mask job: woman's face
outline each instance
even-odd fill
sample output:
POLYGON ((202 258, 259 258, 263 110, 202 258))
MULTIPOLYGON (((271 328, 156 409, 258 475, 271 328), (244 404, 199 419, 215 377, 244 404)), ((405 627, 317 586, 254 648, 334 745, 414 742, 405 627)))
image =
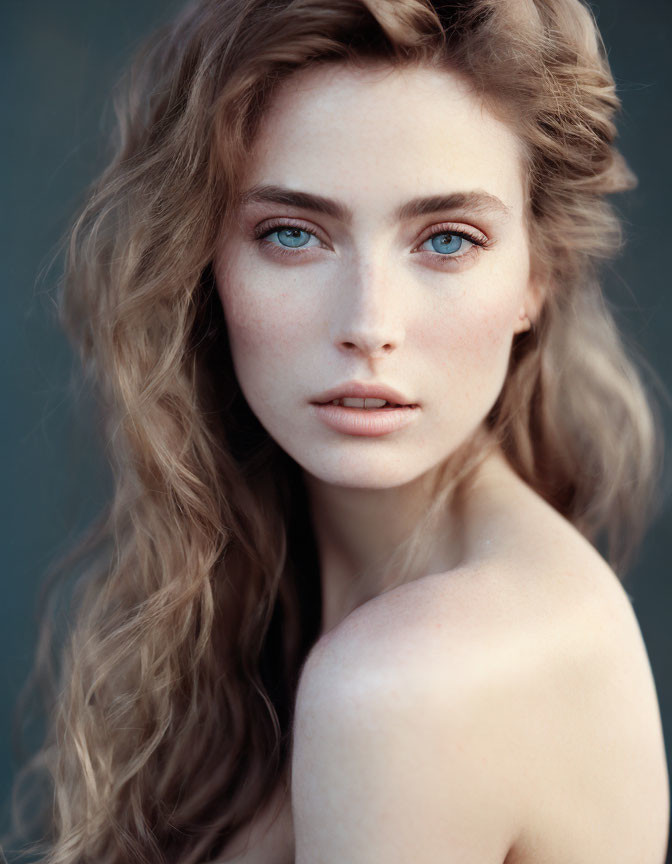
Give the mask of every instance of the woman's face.
POLYGON ((271 436, 307 472, 325 482, 350 487, 386 488, 409 482, 441 463, 475 431, 497 398, 504 381, 514 333, 522 329, 521 306, 534 315, 528 244, 524 226, 522 162, 517 139, 508 127, 486 110, 457 75, 420 68, 397 70, 381 66, 361 70, 341 65, 303 69, 282 85, 266 115, 250 157, 244 189, 249 194, 234 228, 222 233, 214 264, 237 378, 250 407, 271 436), (351 381, 388 385, 418 407, 406 410, 406 426, 374 436, 333 429, 313 403, 327 391, 351 381), (329 202, 328 208, 311 206, 309 195, 329 202), (447 198, 417 207, 418 199, 447 198), (289 201, 299 191, 306 200, 289 201))

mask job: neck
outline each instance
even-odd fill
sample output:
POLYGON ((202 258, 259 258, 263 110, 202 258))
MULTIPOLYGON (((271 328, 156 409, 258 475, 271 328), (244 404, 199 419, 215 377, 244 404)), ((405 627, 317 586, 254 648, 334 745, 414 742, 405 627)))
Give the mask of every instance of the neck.
POLYGON ((398 585, 430 574, 448 572, 461 566, 475 552, 478 541, 471 521, 479 507, 474 507, 477 491, 482 498, 490 477, 500 477, 509 467, 500 451, 494 450, 483 459, 469 479, 469 493, 465 493, 460 484, 455 485, 434 521, 425 524, 418 556, 409 561, 401 577, 395 566, 388 567, 391 552, 410 537, 422 522, 432 500, 438 467, 406 484, 392 488, 370 489, 343 487, 325 483, 310 475, 304 474, 318 550, 322 588, 322 632, 328 632, 358 606, 398 585))

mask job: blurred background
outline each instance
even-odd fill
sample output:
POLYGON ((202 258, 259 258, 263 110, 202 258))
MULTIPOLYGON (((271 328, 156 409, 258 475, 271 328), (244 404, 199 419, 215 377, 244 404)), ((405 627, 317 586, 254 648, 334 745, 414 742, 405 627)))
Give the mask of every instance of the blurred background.
MULTIPOLYGON (((54 292, 62 264, 56 248, 89 183, 105 165, 107 132, 112 121, 110 90, 129 57, 148 32, 183 4, 164 0, 58 0, 3 0, 0 51, 2 102, 0 149, 2 180, 0 248, 3 311, 0 320, 0 388, 5 395, 0 430, 3 481, 0 494, 1 593, 0 612, 0 834, 8 827, 10 782, 19 764, 11 747, 11 720, 19 690, 29 671, 36 643, 38 591, 50 563, 67 549, 99 511, 111 488, 108 470, 84 403, 73 406, 69 389, 73 356, 55 321, 54 292)), ((624 109, 620 124, 620 148, 640 181, 637 190, 614 197, 625 222, 627 245, 622 256, 605 271, 606 293, 623 331, 668 388, 672 382, 672 298, 669 261, 671 179, 670 158, 672 71, 669 48, 672 31, 672 4, 667 0, 603 0, 592 3, 607 49, 624 109)), ((649 532, 626 583, 646 644, 659 698, 670 765, 672 754, 672 578, 672 503, 669 499, 649 532)), ((661 405, 669 449, 672 430, 670 407, 661 405)), ((27 740, 37 741, 40 729, 27 729, 27 740)))

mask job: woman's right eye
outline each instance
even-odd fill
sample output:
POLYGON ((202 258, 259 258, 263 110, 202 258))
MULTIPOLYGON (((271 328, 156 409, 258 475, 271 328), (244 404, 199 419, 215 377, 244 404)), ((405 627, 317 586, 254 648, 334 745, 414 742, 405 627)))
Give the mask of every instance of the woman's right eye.
POLYGON ((268 246, 272 246, 274 251, 283 254, 295 255, 292 249, 315 248, 315 244, 308 247, 309 238, 314 237, 319 247, 320 241, 316 234, 307 228, 283 223, 270 226, 265 226, 256 235, 257 242, 263 243, 268 246), (278 243, 273 242, 267 239, 277 234, 278 243))

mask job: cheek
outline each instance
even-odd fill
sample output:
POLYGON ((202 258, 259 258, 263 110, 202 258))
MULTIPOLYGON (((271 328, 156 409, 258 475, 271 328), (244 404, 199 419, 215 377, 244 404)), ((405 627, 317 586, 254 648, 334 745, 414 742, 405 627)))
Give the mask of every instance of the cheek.
POLYGON ((472 400, 489 402, 496 397, 505 379, 513 336, 513 327, 520 303, 515 288, 493 282, 488 285, 481 283, 472 291, 438 304, 432 314, 423 319, 418 337, 435 369, 437 379, 453 391, 457 401, 451 404, 460 404, 459 393, 464 399, 461 404, 472 405, 472 400))
POLYGON ((301 334, 305 334, 310 314, 291 287, 285 283, 281 287, 262 273, 256 273, 250 265, 237 266, 234 261, 227 267, 217 269, 217 285, 224 312, 234 364, 239 372, 257 366, 266 368, 268 375, 269 365, 285 360, 300 346, 301 334))
POLYGON ((502 367, 507 365, 512 339, 512 305, 506 301, 481 309, 475 310, 471 317, 470 325, 467 332, 471 331, 471 351, 474 358, 474 363, 484 371, 496 375, 505 371, 502 367))

